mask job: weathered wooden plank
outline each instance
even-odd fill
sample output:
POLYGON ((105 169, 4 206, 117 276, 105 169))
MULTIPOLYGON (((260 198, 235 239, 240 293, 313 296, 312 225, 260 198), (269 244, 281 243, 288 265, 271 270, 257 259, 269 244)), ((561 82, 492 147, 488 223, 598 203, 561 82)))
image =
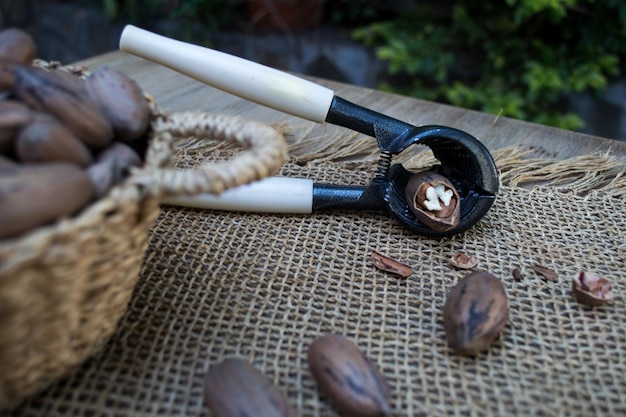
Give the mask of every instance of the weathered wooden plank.
MULTIPOLYGON (((438 124, 462 129, 482 140, 490 150, 517 144, 522 144, 535 150, 536 155, 550 158, 563 159, 591 153, 611 151, 615 155, 626 156, 626 143, 507 118, 454 107, 326 80, 304 77, 333 89, 337 95, 361 105, 416 125, 438 124)), ((123 71, 136 80, 144 90, 153 96, 162 108, 170 112, 195 110, 230 115, 235 115, 272 124, 283 122, 296 127, 314 126, 310 134, 331 134, 344 128, 323 124, 317 124, 264 107, 205 85, 170 69, 118 51, 114 51, 76 63, 91 68, 108 65, 123 71)))

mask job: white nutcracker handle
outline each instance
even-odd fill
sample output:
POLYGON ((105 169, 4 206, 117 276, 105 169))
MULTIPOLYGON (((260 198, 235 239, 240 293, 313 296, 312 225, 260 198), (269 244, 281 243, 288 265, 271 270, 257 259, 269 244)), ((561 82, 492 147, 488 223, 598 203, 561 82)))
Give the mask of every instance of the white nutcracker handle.
POLYGON ((286 213, 311 214, 313 209, 313 180, 300 178, 278 177, 269 177, 252 183, 229 189, 219 195, 207 194, 169 196, 161 200, 162 204, 208 209, 245 212, 286 213))
POLYGON ((172 39, 128 24, 121 34, 119 47, 123 51, 160 64, 202 82, 222 90, 265 106, 299 117, 317 122, 324 122, 335 93, 328 88, 269 67, 231 55, 208 48, 172 39))

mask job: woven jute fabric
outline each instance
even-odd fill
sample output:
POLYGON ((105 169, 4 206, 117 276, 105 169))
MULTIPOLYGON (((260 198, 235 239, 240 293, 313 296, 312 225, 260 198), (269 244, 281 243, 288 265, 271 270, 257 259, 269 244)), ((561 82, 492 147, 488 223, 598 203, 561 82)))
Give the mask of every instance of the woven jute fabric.
MULTIPOLYGON (((268 176, 277 171, 286 158, 287 145, 281 133, 267 125, 238 118, 195 112, 167 115, 150 96, 146 95, 150 111, 150 125, 146 140, 147 149, 143 166, 139 167, 106 195, 75 214, 7 239, 0 239, 0 410, 10 409, 26 398, 69 374, 103 346, 114 332, 120 319, 125 313, 139 276, 150 230, 160 211, 158 198, 202 192, 215 193, 268 176), (244 149, 231 159, 198 164, 189 170, 175 169, 169 165, 177 149, 190 139, 200 142, 225 143, 244 149)), ((81 68, 63 67, 58 63, 36 62, 38 66, 48 70, 59 69, 84 78, 89 72, 81 68)))
MULTIPOLYGON (((307 348, 314 339, 329 332, 345 334, 378 366, 390 385, 393 416, 487 416, 520 415, 555 416, 626 415, 626 334, 623 323, 626 314, 626 211, 623 193, 598 186, 595 191, 578 192, 571 190, 585 180, 569 178, 569 186, 530 188, 504 183, 493 207, 479 224, 463 234, 443 239, 424 238, 408 231, 383 212, 333 212, 302 215, 236 213, 165 207, 150 234, 142 271, 128 310, 108 346, 73 375, 23 404, 12 416, 138 416, 211 416, 203 401, 203 378, 210 365, 230 356, 244 357, 261 370, 287 397, 300 416, 336 416, 327 398, 319 392, 306 361, 307 348), (478 269, 491 271, 504 282, 510 305, 510 321, 493 347, 473 359, 456 355, 446 346, 441 313, 449 289, 467 273, 452 267, 448 260, 458 250, 479 258, 478 269), (616 296, 610 304, 592 309, 579 305, 570 293, 571 277, 581 270, 593 271, 612 280, 616 296), (369 257, 373 249, 413 266, 409 278, 401 278, 375 269, 369 257), (535 263, 556 271, 559 277, 550 281, 530 269, 535 263), (521 280, 511 276, 515 267, 521 269, 521 280)), ((366 184, 376 171, 372 162, 306 161, 293 159, 279 174, 338 184, 366 184)), ((532 164, 500 155, 503 177, 532 164)), ((194 165, 208 156, 201 150, 180 155, 179 165, 194 165)), ((550 170, 550 164, 538 164, 533 168, 539 179, 550 170)))

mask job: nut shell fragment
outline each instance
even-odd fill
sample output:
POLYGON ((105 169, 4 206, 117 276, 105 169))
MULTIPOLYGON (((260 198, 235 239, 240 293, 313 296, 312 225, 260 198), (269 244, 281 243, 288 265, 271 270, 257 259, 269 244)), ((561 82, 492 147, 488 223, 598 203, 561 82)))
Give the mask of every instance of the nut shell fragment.
POLYGON ((546 280, 551 281, 555 281, 558 277, 558 273, 547 267, 538 264, 534 264, 529 267, 533 270, 533 271, 545 278, 546 280))
POLYGON ((462 252, 456 252, 450 259, 450 263, 455 267, 461 269, 472 269, 478 265, 478 260, 475 256, 468 255, 462 252))
POLYGON ((613 298, 613 290, 611 282, 606 278, 600 276, 592 272, 586 271, 580 271, 572 280, 572 291, 577 301, 588 306, 599 306, 608 302, 613 298))
POLYGON ((401 262, 395 259, 385 255, 375 250, 373 250, 371 255, 372 261, 375 267, 383 271, 388 272, 399 275, 406 278, 412 273, 412 268, 408 265, 401 262))

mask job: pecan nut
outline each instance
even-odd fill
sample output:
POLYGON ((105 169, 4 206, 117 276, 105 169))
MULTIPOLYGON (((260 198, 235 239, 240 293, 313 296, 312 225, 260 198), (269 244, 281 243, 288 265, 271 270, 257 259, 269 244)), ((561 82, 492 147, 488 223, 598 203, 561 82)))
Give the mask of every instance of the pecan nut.
POLYGON ((419 221, 432 229, 439 231, 447 231, 457 226, 460 221, 460 197, 454 185, 445 177, 433 171, 424 171, 415 174, 410 178, 405 189, 405 195, 409 208, 419 221))

